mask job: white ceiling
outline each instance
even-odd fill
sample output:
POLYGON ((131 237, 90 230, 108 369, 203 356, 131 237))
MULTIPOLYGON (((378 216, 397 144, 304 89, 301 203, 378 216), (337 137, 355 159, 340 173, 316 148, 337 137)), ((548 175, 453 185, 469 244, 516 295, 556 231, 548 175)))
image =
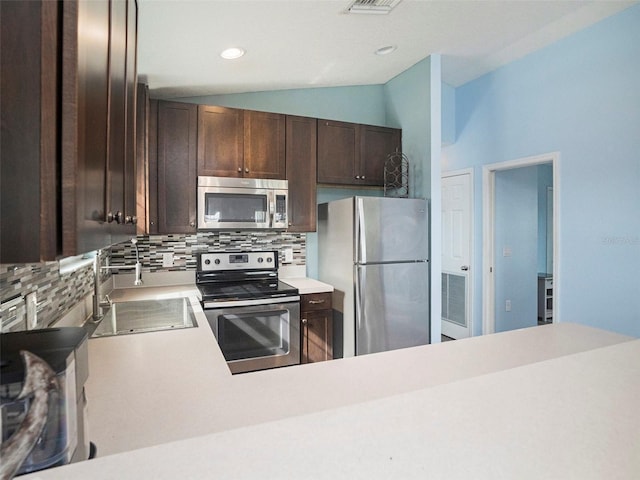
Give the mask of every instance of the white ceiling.
POLYGON ((149 84, 153 97, 166 98, 314 87, 383 84, 429 55, 439 52, 442 56, 442 74, 444 82, 458 86, 630 6, 638 1, 531 1, 521 0, 499 1, 458 1, 402 0, 389 15, 358 15, 345 13, 353 0, 139 0, 138 73, 149 84), (246 50, 246 56, 234 61, 220 59, 219 53, 229 46, 240 46, 246 50), (375 55, 374 50, 387 45, 397 45, 397 50, 386 56, 375 55))

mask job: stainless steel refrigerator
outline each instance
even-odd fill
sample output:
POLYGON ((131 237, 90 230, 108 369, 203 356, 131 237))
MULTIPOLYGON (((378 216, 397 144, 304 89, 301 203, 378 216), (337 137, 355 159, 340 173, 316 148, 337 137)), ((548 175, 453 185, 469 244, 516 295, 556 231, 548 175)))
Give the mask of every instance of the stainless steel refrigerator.
POLYGON ((334 286, 333 307, 335 311, 334 338, 334 355, 348 357, 426 344, 430 342, 429 287, 429 263, 428 206, 426 200, 355 196, 318 205, 318 257, 319 279, 334 286))

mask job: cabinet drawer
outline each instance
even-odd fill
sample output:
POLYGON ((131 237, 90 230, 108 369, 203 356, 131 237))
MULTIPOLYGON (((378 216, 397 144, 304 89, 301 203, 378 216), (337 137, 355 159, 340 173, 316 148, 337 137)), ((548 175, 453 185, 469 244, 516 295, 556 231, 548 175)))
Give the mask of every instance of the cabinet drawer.
POLYGON ((302 312, 316 310, 320 310, 331 309, 332 294, 329 292, 323 293, 309 294, 301 295, 301 304, 300 308, 302 312))

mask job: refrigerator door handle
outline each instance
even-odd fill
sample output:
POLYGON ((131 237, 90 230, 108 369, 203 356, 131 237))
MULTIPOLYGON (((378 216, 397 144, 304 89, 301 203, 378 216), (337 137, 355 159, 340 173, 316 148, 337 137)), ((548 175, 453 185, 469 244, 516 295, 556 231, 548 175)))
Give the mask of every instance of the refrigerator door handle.
POLYGON ((358 258, 356 258, 356 262, 361 263, 366 263, 366 240, 365 227, 364 206, 362 198, 357 198, 357 203, 356 207, 357 211, 357 252, 358 258))
POLYGON ((362 267, 357 267, 356 274, 356 317, 357 327, 359 331, 362 327, 362 318, 364 314, 364 297, 363 293, 366 288, 366 273, 362 267))

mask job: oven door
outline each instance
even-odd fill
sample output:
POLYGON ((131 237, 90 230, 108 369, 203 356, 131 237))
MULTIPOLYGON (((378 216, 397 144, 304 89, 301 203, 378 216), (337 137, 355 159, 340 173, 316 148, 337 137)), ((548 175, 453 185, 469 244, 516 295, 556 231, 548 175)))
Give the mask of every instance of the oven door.
POLYGON ((298 364, 300 363, 300 312, 299 301, 264 305, 212 308, 205 307, 205 314, 230 369, 233 374, 298 364))

